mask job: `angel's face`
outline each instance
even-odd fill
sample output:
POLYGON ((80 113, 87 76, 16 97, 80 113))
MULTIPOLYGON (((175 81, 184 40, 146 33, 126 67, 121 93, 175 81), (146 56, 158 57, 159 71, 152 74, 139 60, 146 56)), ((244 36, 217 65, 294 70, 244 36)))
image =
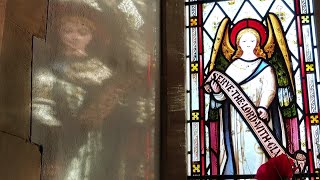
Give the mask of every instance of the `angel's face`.
POLYGON ((241 36, 239 41, 239 45, 243 51, 244 52, 253 52, 253 51, 257 44, 257 40, 256 36, 252 33, 251 32, 247 32, 245 33, 241 36))
POLYGON ((92 31, 88 25, 81 21, 81 18, 77 19, 72 17, 73 18, 66 19, 65 22, 62 22, 59 33, 62 42, 67 48, 71 48, 75 51, 85 51, 87 46, 91 41, 93 37, 92 31))

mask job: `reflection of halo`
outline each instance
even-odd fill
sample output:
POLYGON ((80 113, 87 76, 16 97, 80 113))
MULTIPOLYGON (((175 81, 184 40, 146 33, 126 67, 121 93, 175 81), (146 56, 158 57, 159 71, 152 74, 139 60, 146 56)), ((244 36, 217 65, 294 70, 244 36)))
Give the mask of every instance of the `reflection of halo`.
POLYGON ((249 28, 255 29, 259 34, 261 39, 260 41, 260 45, 263 46, 266 42, 267 37, 266 28, 260 21, 253 19, 245 19, 240 21, 236 24, 235 24, 231 31, 230 38, 231 42, 234 47, 236 47, 236 38, 238 34, 242 29, 249 28))

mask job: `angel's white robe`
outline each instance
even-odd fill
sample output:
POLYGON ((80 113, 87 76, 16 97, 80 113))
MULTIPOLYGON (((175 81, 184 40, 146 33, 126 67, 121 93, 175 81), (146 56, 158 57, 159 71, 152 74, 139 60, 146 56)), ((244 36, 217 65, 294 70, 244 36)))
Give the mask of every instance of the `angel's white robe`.
MULTIPOLYGON (((267 66, 259 73, 250 80, 246 82, 242 82, 255 72, 263 59, 260 58, 250 61, 242 59, 237 59, 230 64, 225 73, 230 76, 234 80, 236 81, 256 107, 263 107, 268 109, 276 94, 276 79, 274 71, 271 66, 267 66)), ((267 158, 265 154, 251 131, 250 130, 239 113, 232 104, 230 106, 230 131, 232 142, 231 148, 234 155, 235 170, 234 174, 255 174, 260 165, 266 162, 267 158)), ((229 174, 230 167, 226 169, 227 153, 224 139, 223 124, 223 119, 220 124, 220 174, 229 174)), ((222 101, 226 99, 223 93, 214 94, 215 100, 222 101)), ((268 125, 272 130, 272 120, 269 120, 268 125)), ((282 120, 281 123, 281 127, 282 133, 284 128, 282 120)), ((282 139, 286 139, 283 136, 282 139)))

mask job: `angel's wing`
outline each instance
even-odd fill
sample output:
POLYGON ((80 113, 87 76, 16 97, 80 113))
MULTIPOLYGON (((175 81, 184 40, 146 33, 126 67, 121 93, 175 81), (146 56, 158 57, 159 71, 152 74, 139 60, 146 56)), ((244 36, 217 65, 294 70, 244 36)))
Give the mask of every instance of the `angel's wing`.
MULTIPOLYGON (((280 111, 281 111, 282 117, 286 123, 286 128, 289 129, 294 127, 297 125, 292 121, 296 121, 297 117, 296 100, 295 95, 295 91, 293 77, 291 62, 291 56, 289 56, 289 51, 287 43, 284 34, 284 32, 279 20, 275 14, 269 14, 267 22, 269 34, 268 41, 264 49, 268 55, 268 59, 269 63, 273 66, 277 79, 277 94, 278 94, 277 98, 280 111)), ((292 143, 298 141, 293 138, 290 139, 289 137, 293 137, 293 134, 288 135, 287 143, 292 143)))
POLYGON ((275 43, 274 40, 274 36, 271 23, 268 17, 267 21, 268 33, 268 39, 266 45, 264 46, 264 50, 266 53, 268 58, 271 58, 274 52, 275 43))
MULTIPOLYGON (((282 120, 285 124, 285 132, 286 142, 288 150, 292 153, 299 149, 299 134, 297 130, 298 128, 298 120, 297 107, 295 95, 295 88, 293 78, 293 73, 291 62, 291 56, 289 55, 289 51, 286 39, 285 40, 284 32, 279 19, 275 14, 269 14, 267 22, 268 26, 269 34, 269 41, 265 47, 265 50, 268 54, 269 62, 273 67, 275 71, 277 78, 277 92, 278 96, 276 98, 279 104, 269 109, 273 112, 270 114, 277 114, 276 112, 280 109, 282 120), (274 36, 274 43, 272 43, 271 36, 274 36)), ((277 116, 273 117, 273 124, 275 131, 275 133, 280 140, 281 138, 281 130, 279 129, 281 122, 281 118, 277 118, 277 116), (280 119, 277 121, 274 119, 280 119)), ((276 103, 276 101, 273 102, 276 103)))
MULTIPOLYGON (((212 50, 211 57, 209 64, 208 64, 206 69, 208 69, 208 76, 205 81, 206 83, 211 82, 213 76, 210 75, 210 72, 213 70, 225 71, 229 64, 231 60, 231 57, 234 52, 234 50, 231 45, 230 43, 229 36, 229 18, 224 18, 221 22, 216 34, 212 50)), ((210 106, 208 114, 208 120, 214 122, 220 121, 219 120, 219 108, 221 104, 215 101, 211 94, 210 97, 210 106)))
POLYGON ((232 60, 231 59, 232 54, 234 53, 234 49, 232 47, 230 43, 229 36, 229 25, 228 27, 229 22, 229 18, 224 18, 220 24, 220 25, 216 34, 216 36, 213 47, 210 63, 209 71, 213 70, 216 64, 217 60, 218 56, 219 58, 220 47, 223 47, 221 49, 223 53, 223 54, 228 61, 232 60))
POLYGON ((229 32, 229 28, 228 26, 225 30, 225 32, 222 44, 222 51, 225 57, 228 61, 231 61, 232 55, 234 54, 234 50, 235 51, 230 43, 229 32))
POLYGON ((283 28, 278 17, 274 14, 270 13, 267 18, 268 34, 268 39, 264 49, 268 57, 268 61, 272 66, 275 72, 277 81, 277 95, 272 103, 269 107, 272 117, 273 129, 276 136, 279 140, 285 142, 288 150, 292 153, 299 149, 299 135, 297 130, 298 128, 298 120, 297 107, 295 95, 293 73, 291 62, 291 58, 286 40, 284 34, 283 28), (282 131, 282 122, 284 125, 286 131, 282 131))
POLYGON ((291 57, 289 56, 288 47, 285 37, 283 32, 284 32, 280 22, 278 18, 275 14, 270 13, 268 16, 267 23, 268 27, 269 35, 267 43, 264 48, 264 49, 268 56, 268 58, 271 58, 274 53, 275 44, 274 39, 275 39, 278 46, 280 50, 284 60, 288 74, 290 79, 288 80, 292 83, 290 85, 292 88, 294 94, 294 85, 292 69, 291 62, 291 57))

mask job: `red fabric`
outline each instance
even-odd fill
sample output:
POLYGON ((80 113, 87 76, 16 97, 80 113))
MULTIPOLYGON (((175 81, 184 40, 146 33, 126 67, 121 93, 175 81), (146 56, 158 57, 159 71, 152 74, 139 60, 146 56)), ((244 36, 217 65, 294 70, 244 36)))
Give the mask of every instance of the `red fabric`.
POLYGON ((293 160, 290 158, 289 158, 284 154, 281 155, 274 158, 269 159, 266 163, 261 165, 257 171, 256 177, 255 178, 259 180, 279 180, 287 178, 291 178, 293 177, 293 173, 295 169, 291 169, 294 164, 293 160))
POLYGON ((218 170, 219 160, 217 155, 219 150, 218 151, 218 146, 219 138, 218 140, 219 134, 219 122, 212 122, 210 123, 211 141, 211 148, 214 152, 215 153, 211 152, 211 174, 216 175, 218 174, 218 170))
POLYGON ((297 117, 293 117, 295 118, 284 119, 286 120, 284 121, 286 126, 287 142, 289 152, 293 154, 295 152, 298 150, 299 150, 299 130, 298 121, 297 117))

